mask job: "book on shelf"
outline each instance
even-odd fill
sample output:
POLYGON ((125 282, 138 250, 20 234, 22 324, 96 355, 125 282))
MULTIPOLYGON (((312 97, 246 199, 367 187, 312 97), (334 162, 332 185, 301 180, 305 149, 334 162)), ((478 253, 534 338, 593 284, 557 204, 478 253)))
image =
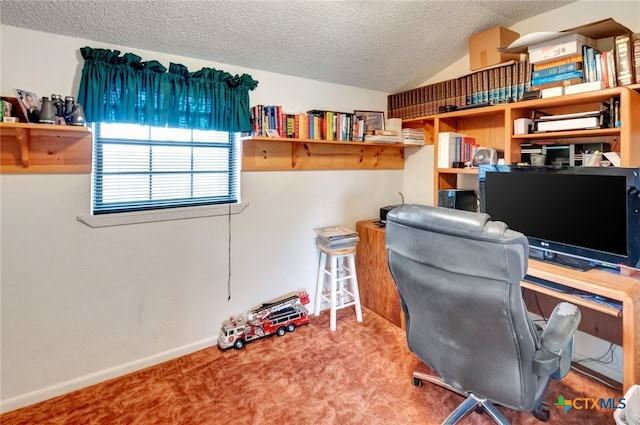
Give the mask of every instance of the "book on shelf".
POLYGON ((440 132, 438 135, 438 145, 437 162, 438 168, 450 168, 455 161, 456 151, 456 137, 462 137, 466 136, 465 134, 453 132, 440 132))
POLYGON ((401 131, 404 144, 421 145, 425 145, 425 140, 424 131, 415 129, 407 128, 403 128, 401 131))
POLYGON ((438 134, 438 168, 451 168, 454 162, 467 162, 471 161, 478 146, 476 139, 465 134, 453 132, 442 132, 438 134))
POLYGON ((459 155, 460 161, 466 163, 472 161, 474 155, 476 150, 480 146, 476 142, 475 138, 469 136, 465 136, 461 138, 462 140, 461 149, 459 155))
POLYGON ((529 90, 531 77, 531 66, 527 60, 518 62, 513 61, 488 69, 481 70, 456 78, 423 86, 402 92, 389 95, 387 99, 388 112, 389 118, 400 118, 405 119, 431 115, 471 106, 503 103, 521 100, 525 92, 529 90))
POLYGON ((574 62, 582 62, 583 58, 581 51, 580 53, 557 59, 553 59, 546 61, 537 63, 532 65, 533 67, 533 71, 538 71, 559 66, 562 65, 574 62))
POLYGON ((633 58, 634 68, 635 80, 635 84, 640 84, 640 37, 633 41, 632 48, 633 46, 633 58))
POLYGON ((602 79, 605 88, 609 88, 616 87, 617 83, 615 61, 615 49, 602 51, 601 57, 602 65, 602 79))
POLYGON ((583 48, 583 60, 585 64, 584 74, 583 76, 584 82, 592 82, 601 80, 601 52, 593 47, 584 45, 583 48))
POLYGON ((574 94, 592 91, 601 90, 605 88, 605 83, 602 81, 595 81, 591 82, 579 83, 565 87, 564 94, 568 95, 570 94, 574 94))
POLYGON ((534 79, 530 81, 531 86, 539 86, 545 84, 578 78, 583 78, 583 70, 575 70, 577 71, 572 71, 559 74, 551 75, 534 79))
POLYGON ((616 55, 617 79, 618 85, 625 86, 635 82, 633 59, 631 48, 631 35, 626 35, 616 36, 614 40, 616 55))
POLYGON ((402 143, 403 139, 401 135, 395 135, 391 136, 383 135, 372 135, 364 135, 364 142, 381 143, 402 143))
POLYGON ((580 34, 570 34, 565 36, 550 40, 543 43, 531 46, 528 49, 529 60, 532 64, 575 55, 582 52, 582 45, 595 46, 595 40, 580 34))
POLYGON ((281 105, 253 105, 251 111, 252 136, 274 137, 276 133, 282 138, 293 138, 309 140, 350 141, 358 140, 362 142, 362 135, 363 121, 353 113, 318 110, 311 110, 304 113, 292 113, 284 112, 281 105))
POLYGON ((551 67, 536 71, 532 71, 532 80, 538 78, 561 74, 574 71, 582 70, 583 64, 581 57, 579 61, 570 62, 560 65, 551 67))
POLYGON ((563 87, 571 86, 576 85, 583 83, 583 79, 580 77, 572 78, 564 80, 557 81, 544 84, 540 84, 536 85, 532 84, 531 86, 531 90, 542 90, 550 88, 563 87))

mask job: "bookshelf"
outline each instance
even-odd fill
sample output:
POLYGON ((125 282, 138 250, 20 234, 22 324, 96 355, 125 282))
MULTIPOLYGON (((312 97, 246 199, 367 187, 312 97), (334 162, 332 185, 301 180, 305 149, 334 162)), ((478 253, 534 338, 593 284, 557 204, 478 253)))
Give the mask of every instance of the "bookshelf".
POLYGON ((337 141, 285 138, 276 138, 255 136, 243 138, 242 171, 282 171, 305 170, 354 170, 358 169, 369 170, 398 170, 404 168, 405 148, 409 147, 418 148, 422 145, 413 145, 348 141, 337 141))
POLYGON ((6 174, 47 173, 90 173, 92 161, 92 144, 93 134, 89 128, 82 126, 73 126, 21 123, 0 123, 1 152, 0 157, 0 173, 6 174))
MULTIPOLYGON (((475 138, 479 146, 497 149, 508 164, 520 162, 521 144, 556 144, 560 145, 597 142, 608 142, 620 156, 622 166, 640 166, 640 119, 640 84, 634 85, 544 99, 538 99, 465 110, 403 120, 403 127, 420 128, 425 132, 425 140, 436 141, 440 132, 459 132, 475 138), (579 130, 520 135, 514 135, 514 120, 518 118, 529 118, 534 111, 541 111, 551 114, 561 114, 588 111, 598 107, 602 101, 608 102, 613 98, 620 98, 620 127, 588 130, 579 130)), ((476 169, 437 168, 434 162, 434 205, 437 205, 438 190, 457 188, 458 176, 466 174, 478 174, 476 169)), ((434 142, 434 158, 438 157, 438 145, 434 142)))

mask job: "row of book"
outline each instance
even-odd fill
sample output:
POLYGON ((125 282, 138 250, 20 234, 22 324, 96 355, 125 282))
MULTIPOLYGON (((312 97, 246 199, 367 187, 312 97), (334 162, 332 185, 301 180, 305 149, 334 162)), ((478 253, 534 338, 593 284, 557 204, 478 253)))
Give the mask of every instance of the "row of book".
MULTIPOLYGON (((640 83, 640 39, 633 40, 631 35, 621 35, 613 38, 614 48, 609 50, 600 50, 595 47, 597 41, 579 34, 572 34, 529 47, 528 52, 533 69, 531 77, 531 90, 543 90, 549 88, 568 87, 586 83, 601 83, 596 85, 583 85, 584 90, 589 90, 614 87, 640 83)), ((578 92, 582 89, 577 86, 576 90, 566 89, 557 94, 566 94, 578 92)))
POLYGON ((471 162, 476 151, 479 146, 476 142, 476 139, 463 133, 451 132, 440 132, 438 135, 438 151, 437 164, 438 168, 450 168, 457 164, 465 165, 471 162))
POLYGON ((479 71, 460 77, 420 87, 388 96, 388 114, 390 118, 400 118, 405 119, 436 114, 451 106, 458 108, 468 106, 503 103, 521 100, 526 92, 528 92, 531 78, 531 67, 528 61, 512 61, 496 67, 479 71))
POLYGON ((631 35, 621 35, 614 37, 614 49, 600 51, 595 46, 595 40, 577 34, 573 34, 530 47, 526 60, 518 62, 509 62, 487 69, 480 70, 464 76, 389 95, 387 108, 389 118, 408 119, 432 115, 462 108, 489 105, 522 100, 529 91, 550 88, 561 88, 559 94, 568 94, 582 91, 635 84, 640 84, 640 38, 634 40, 631 35), (581 85, 584 83, 598 83, 590 85, 581 85))
POLYGON ((294 114, 283 112, 281 105, 256 105, 251 108, 251 120, 254 136, 337 141, 364 141, 365 127, 364 117, 351 113, 333 111, 311 110, 306 113, 298 113, 294 114))

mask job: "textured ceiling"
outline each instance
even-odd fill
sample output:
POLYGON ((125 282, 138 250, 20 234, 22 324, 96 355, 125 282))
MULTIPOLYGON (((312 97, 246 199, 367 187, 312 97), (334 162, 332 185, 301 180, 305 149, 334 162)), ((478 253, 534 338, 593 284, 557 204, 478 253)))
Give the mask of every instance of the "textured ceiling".
POLYGON ((165 0, 123 1, 103 0, 0 0, 0 20, 3 24, 123 46, 173 54, 322 81, 393 93, 417 86, 468 53, 467 39, 469 35, 498 25, 509 27, 520 21, 572 2, 568 1, 517 1, 343 0, 211 0, 207 1, 165 0))

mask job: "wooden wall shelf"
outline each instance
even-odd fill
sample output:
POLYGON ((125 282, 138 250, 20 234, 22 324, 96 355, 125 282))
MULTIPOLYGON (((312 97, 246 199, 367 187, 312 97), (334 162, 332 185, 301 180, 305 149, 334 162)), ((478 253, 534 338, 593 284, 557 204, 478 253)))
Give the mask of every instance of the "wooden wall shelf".
POLYGON ((0 173, 6 174, 11 173, 90 173, 92 160, 92 132, 88 127, 19 123, 0 123, 0 173))
POLYGON ((242 171, 249 171, 322 170, 361 169, 395 170, 404 168, 404 148, 409 147, 420 147, 420 145, 414 145, 333 141, 301 139, 260 137, 249 137, 243 139, 243 150, 242 171))

